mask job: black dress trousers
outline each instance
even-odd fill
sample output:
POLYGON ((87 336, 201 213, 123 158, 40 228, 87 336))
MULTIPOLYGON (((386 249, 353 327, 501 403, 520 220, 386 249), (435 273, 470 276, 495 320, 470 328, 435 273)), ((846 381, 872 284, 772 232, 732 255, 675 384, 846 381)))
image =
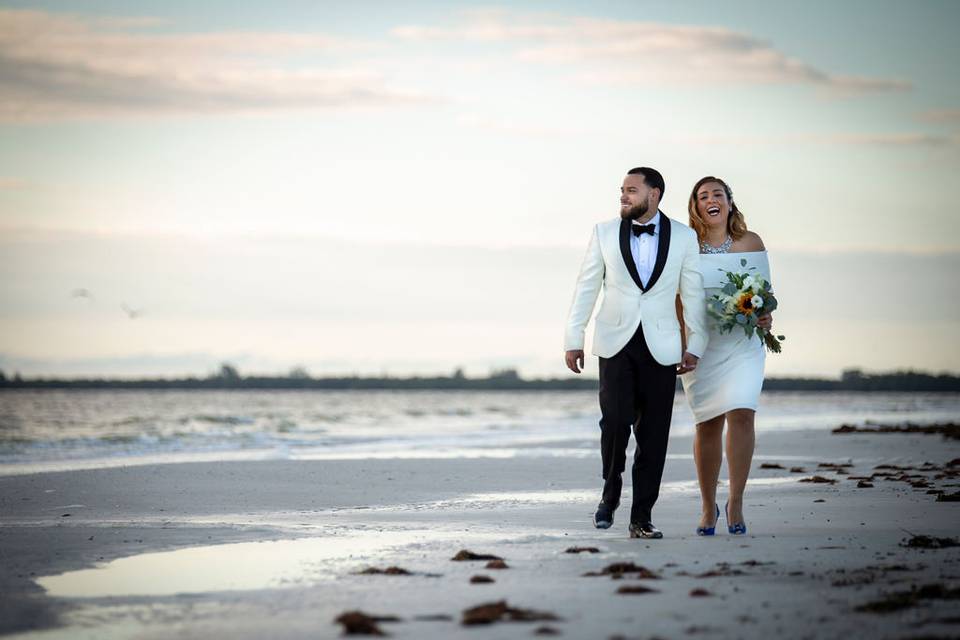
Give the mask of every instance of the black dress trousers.
POLYGON ((626 450, 632 428, 637 442, 632 470, 633 498, 630 522, 639 523, 651 522, 652 509, 658 497, 665 459, 674 400, 677 374, 675 365, 662 365, 653 358, 645 341, 641 324, 634 335, 622 350, 610 358, 599 358, 599 391, 602 467, 602 476, 604 480, 603 501, 611 505, 618 505, 622 488, 621 475, 625 468, 626 450))

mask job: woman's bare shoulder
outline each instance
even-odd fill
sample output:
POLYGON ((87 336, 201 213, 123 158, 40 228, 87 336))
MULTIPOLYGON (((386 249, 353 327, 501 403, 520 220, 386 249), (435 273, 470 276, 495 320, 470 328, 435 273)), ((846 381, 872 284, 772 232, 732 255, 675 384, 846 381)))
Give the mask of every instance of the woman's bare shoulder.
POLYGON ((766 249, 761 237, 756 233, 752 231, 746 231, 744 235, 738 241, 740 251, 765 251, 766 249))

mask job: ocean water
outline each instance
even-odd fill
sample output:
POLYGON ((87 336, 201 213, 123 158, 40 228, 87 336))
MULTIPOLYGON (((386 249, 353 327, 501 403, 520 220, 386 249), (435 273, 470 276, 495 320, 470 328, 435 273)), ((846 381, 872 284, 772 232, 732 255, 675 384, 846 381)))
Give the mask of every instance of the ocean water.
MULTIPOLYGON (((435 457, 596 456, 599 413, 595 391, 511 392, 345 391, 36 391, 0 391, 0 475, 133 464, 203 460, 380 458, 385 457, 435 457)), ((956 421, 960 416, 960 394, 779 392, 764 392, 757 417, 757 431, 828 429, 844 424, 956 421)), ((690 434, 695 426, 682 392, 677 393, 671 435, 690 434)))

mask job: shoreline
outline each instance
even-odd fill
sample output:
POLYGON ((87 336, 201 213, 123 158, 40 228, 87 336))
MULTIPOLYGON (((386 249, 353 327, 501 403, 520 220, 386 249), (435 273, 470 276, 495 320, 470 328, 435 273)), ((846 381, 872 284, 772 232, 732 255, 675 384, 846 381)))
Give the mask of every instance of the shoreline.
MULTIPOLYGON (((513 637, 530 634, 536 626, 500 623, 479 631, 458 624, 463 608, 504 598, 510 605, 558 612, 564 622, 547 623, 569 637, 649 636, 682 637, 695 626, 760 638, 792 620, 782 637, 820 637, 871 630, 888 637, 894 628, 907 633, 917 621, 960 614, 955 600, 923 604, 893 618, 850 612, 861 603, 889 591, 934 582, 960 586, 960 549, 920 551, 898 546, 907 533, 953 537, 960 509, 908 484, 878 479, 870 489, 816 464, 852 463, 851 474, 868 474, 874 466, 947 462, 960 456, 960 444, 921 434, 830 434, 818 430, 763 434, 759 439, 745 502, 748 536, 729 536, 721 523, 715 538, 699 538, 692 533, 700 511, 688 436, 672 436, 662 492, 653 517, 667 538, 659 542, 627 539, 628 508, 620 508, 613 529, 597 532, 589 522, 600 488, 599 459, 568 458, 208 462, 113 468, 0 477, 0 546, 4 551, 0 634, 35 628, 21 637, 66 638, 87 631, 98 637, 201 637, 340 637, 332 618, 349 609, 402 616, 406 622, 381 625, 397 637, 513 637), (285 587, 210 590, 174 595, 63 597, 47 595, 35 580, 100 567, 107 577, 122 562, 164 553, 240 553, 224 545, 271 542, 277 557, 302 554, 285 587), (661 594, 618 595, 609 579, 581 577, 614 561, 635 561, 664 576, 653 585, 661 594), (473 563, 451 563, 449 558, 461 548, 506 557, 511 570, 492 573, 473 563), (398 565, 418 573, 413 576, 355 576, 363 567, 398 565), (799 621, 804 607, 815 607, 830 618, 830 634, 816 633, 816 620, 799 621), (739 566, 742 575, 695 577, 720 563, 775 563, 739 566), (758 467, 765 461, 804 465, 806 474, 758 467), (574 545, 599 547, 601 553, 569 556, 563 550, 574 545), (877 565, 912 567, 904 572, 873 571, 873 583, 862 577, 877 565), (829 476, 836 484, 800 484, 800 477, 829 476), (853 574, 865 582, 848 588, 829 585, 853 574), (415 621, 410 615, 452 615, 453 621, 415 621), (470 575, 489 574, 494 584, 470 585, 470 575), (714 597, 690 598, 689 590, 705 587, 714 597), (321 554, 307 550, 314 543, 338 551, 321 554), (758 609, 754 596, 770 603, 758 609), (755 619, 744 626, 738 614, 755 619)), ((922 631, 941 630, 942 625, 931 621, 922 631)), ((629 505, 629 472, 623 500, 629 505)))

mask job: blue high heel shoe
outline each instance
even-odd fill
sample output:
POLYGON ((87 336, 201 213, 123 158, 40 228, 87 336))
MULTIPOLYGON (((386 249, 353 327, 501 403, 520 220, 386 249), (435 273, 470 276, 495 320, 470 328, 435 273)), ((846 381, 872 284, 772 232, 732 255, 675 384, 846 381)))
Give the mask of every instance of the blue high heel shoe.
MULTIPOLYGON (((696 532, 697 536, 711 536, 715 535, 715 525, 712 527, 697 527, 696 532)), ((716 520, 715 522, 719 520, 720 510, 719 512, 719 507, 715 505, 716 511, 716 520)))
POLYGON ((729 534, 734 535, 743 535, 747 533, 747 528, 744 522, 734 523, 730 523, 729 515, 728 510, 729 502, 725 503, 725 508, 724 512, 728 523, 728 530, 729 534))

